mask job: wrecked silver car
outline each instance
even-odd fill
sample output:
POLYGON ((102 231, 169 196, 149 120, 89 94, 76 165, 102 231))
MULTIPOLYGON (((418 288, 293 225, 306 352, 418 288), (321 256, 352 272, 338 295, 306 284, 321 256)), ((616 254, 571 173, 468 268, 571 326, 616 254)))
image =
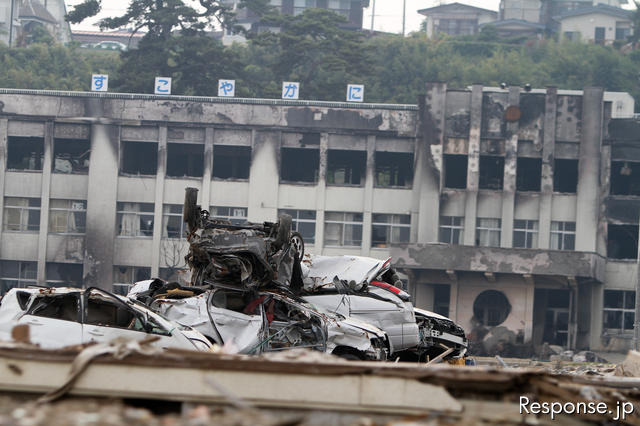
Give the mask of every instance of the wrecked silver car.
POLYGON ((0 341, 11 341, 13 327, 27 324, 29 331, 28 341, 44 348, 57 348, 94 342, 107 343, 117 338, 123 338, 133 340, 149 340, 153 346, 164 348, 174 348, 205 351, 211 348, 210 342, 198 331, 178 324, 165 318, 142 305, 122 296, 118 296, 97 288, 82 289, 66 287, 50 288, 15 288, 8 291, 0 302, 0 341))
POLYGON ((221 287, 204 290, 200 287, 184 287, 157 279, 138 282, 132 287, 129 296, 145 303, 152 309, 182 324, 195 328, 212 341, 238 353, 253 354, 299 348, 308 348, 337 355, 349 359, 372 360, 386 360, 388 353, 388 338, 384 332, 366 323, 317 309, 295 296, 274 290, 256 291, 242 291, 221 287))

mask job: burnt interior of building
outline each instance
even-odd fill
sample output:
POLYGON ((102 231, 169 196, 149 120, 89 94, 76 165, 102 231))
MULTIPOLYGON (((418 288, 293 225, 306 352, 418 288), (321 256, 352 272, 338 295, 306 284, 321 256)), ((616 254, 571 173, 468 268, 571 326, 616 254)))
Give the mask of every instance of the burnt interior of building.
POLYGON ((578 172, 578 159, 555 159, 554 162, 553 178, 554 192, 575 194, 577 192, 578 172))
POLYGON ((319 161, 320 157, 318 148, 299 148, 281 147, 281 156, 280 179, 285 182, 295 182, 314 183, 318 181, 319 161))
POLYGON ((411 187, 413 179, 414 157, 413 153, 391 152, 387 152, 375 151, 375 185, 378 187, 411 187))
POLYGON ((521 157, 517 159, 516 188, 517 191, 527 191, 538 192, 540 191, 541 177, 541 172, 542 160, 538 158, 521 157))
POLYGON ((202 177, 204 164, 203 160, 204 154, 204 144, 180 143, 167 143, 167 164, 166 175, 170 177, 202 177))
POLYGON ((247 146, 221 145, 214 145, 213 164, 212 177, 219 179, 248 179, 251 165, 251 147, 247 146))
POLYGON ((55 138, 54 142, 53 157, 54 161, 53 168, 53 172, 58 173, 88 173, 91 147, 89 139, 67 139, 55 138))
POLYGON ((502 190, 504 178, 504 157, 498 156, 481 155, 479 163, 479 189, 502 190))
POLYGON ((635 196, 640 195, 640 162, 632 161, 611 161, 610 192, 613 195, 631 195, 635 196))
POLYGON ((121 168, 121 172, 125 174, 138 175, 155 175, 157 172, 158 142, 122 141, 121 168))
POLYGON ((444 185, 446 188, 459 189, 465 189, 467 184, 467 169, 468 157, 467 155, 445 154, 443 157, 443 166, 445 179, 444 180, 444 185))
POLYGON ((366 151, 336 150, 328 149, 327 166, 327 183, 338 185, 350 185, 361 186, 364 182, 366 167, 366 151))
POLYGON ((609 223, 607 229, 607 257, 613 259, 638 259, 638 238, 639 226, 631 224, 615 224, 609 223))
POLYGON ((7 150, 7 168, 15 170, 42 170, 44 155, 44 138, 40 137, 29 137, 9 136, 7 150))

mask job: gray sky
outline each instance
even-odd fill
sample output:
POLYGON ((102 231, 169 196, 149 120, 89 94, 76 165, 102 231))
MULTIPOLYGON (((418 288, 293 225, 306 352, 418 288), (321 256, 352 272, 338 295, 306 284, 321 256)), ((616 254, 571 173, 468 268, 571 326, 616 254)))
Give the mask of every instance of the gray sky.
MULTIPOLYGON (((364 28, 367 29, 371 27, 371 11, 374 1, 375 1, 375 14, 374 25, 376 30, 398 33, 402 31, 402 8, 403 0, 375 0, 370 0, 371 6, 364 11, 364 28)), ((434 6, 444 3, 452 3, 453 0, 442 1, 436 0, 406 0, 406 32, 417 31, 422 20, 423 16, 418 14, 417 10, 434 6)), ((88 19, 80 24, 72 25, 72 29, 77 30, 98 30, 94 25, 98 18, 111 16, 116 16, 121 14, 125 11, 130 0, 103 0, 103 9, 101 13, 97 18, 88 19)), ((488 9, 497 10, 500 0, 462 0, 459 2, 488 9)), ((73 6, 82 2, 82 0, 66 0, 68 10, 71 10, 73 6)))

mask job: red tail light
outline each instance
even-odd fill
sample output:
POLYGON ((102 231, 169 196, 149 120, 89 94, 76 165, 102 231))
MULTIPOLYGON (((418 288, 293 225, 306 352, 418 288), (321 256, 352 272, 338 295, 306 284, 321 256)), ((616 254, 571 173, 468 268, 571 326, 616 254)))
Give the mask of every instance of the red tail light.
POLYGON ((395 294, 400 298, 403 300, 407 301, 410 299, 410 295, 406 292, 403 290, 388 283, 379 281, 371 281, 371 283, 370 284, 380 288, 382 288, 391 292, 395 294))

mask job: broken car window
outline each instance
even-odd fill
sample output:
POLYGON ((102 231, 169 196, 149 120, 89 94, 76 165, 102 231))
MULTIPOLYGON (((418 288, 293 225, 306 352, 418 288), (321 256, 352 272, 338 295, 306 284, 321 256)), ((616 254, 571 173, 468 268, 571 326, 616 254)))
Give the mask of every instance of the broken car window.
POLYGON ((139 331, 144 331, 144 324, 140 318, 134 314, 133 310, 111 300, 103 294, 93 291, 88 293, 87 302, 85 323, 94 325, 110 327, 124 328, 139 331))
POLYGON ((38 295, 32 304, 27 314, 37 316, 68 321, 78 321, 79 298, 77 293, 70 293, 72 294, 48 295, 38 295))

